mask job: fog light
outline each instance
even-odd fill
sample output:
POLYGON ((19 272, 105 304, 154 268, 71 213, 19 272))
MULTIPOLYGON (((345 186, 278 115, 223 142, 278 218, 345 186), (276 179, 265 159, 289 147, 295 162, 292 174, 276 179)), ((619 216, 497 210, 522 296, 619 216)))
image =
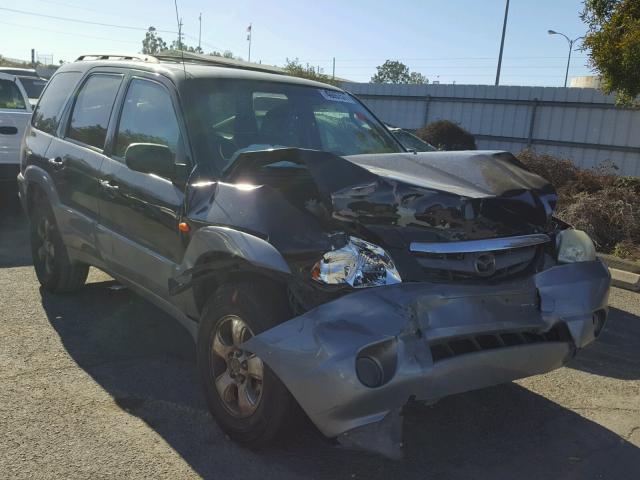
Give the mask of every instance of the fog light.
POLYGON ((384 376, 382 367, 376 359, 366 356, 357 357, 356 364, 356 371, 358 378, 363 385, 372 388, 378 387, 382 385, 384 376))
POLYGON ((605 325, 606 321, 606 311, 602 310, 594 312, 592 317, 594 328, 594 337, 598 337, 602 331, 605 325))

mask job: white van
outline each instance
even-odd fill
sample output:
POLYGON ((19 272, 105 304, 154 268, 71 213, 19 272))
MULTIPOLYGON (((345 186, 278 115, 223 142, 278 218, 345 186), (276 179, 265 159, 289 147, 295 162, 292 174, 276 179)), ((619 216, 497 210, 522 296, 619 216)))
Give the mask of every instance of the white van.
POLYGON ((32 113, 32 108, 27 93, 16 75, 0 73, 0 191, 4 190, 15 184, 20 162, 19 154, 20 150, 20 145, 25 128, 30 120, 32 113))

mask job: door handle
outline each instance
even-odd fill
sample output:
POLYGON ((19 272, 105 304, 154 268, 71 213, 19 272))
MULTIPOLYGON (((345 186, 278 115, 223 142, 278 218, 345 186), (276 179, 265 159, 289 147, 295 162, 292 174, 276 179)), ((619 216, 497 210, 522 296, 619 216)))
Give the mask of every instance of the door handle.
POLYGON ((109 180, 99 180, 100 187, 109 192, 115 192, 119 190, 119 186, 111 183, 109 180))
POLYGON ((17 127, 13 126, 0 126, 0 134, 5 135, 15 135, 19 132, 18 131, 17 127))
POLYGON ((60 169, 64 168, 65 164, 66 164, 65 160, 60 157, 56 157, 54 158, 50 158, 48 159, 48 163, 56 170, 60 170, 60 169))

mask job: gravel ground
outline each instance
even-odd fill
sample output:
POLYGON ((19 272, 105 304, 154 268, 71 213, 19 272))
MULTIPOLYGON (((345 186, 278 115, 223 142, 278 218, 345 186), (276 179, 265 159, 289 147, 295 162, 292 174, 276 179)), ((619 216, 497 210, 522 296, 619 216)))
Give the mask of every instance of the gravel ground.
POLYGON ((0 478, 20 479, 59 478, 246 478, 275 479, 308 478, 385 479, 392 478, 605 479, 640 478, 640 294, 613 289, 610 320, 601 338, 564 369, 505 385, 450 397, 431 407, 412 407, 405 415, 406 459, 392 462, 374 455, 340 449, 327 442, 308 424, 301 425, 291 438, 257 454, 227 440, 209 416, 196 379, 194 347, 187 333, 168 316, 97 271, 91 272, 89 285, 75 295, 53 296, 40 290, 30 263, 27 227, 16 205, 5 206, 0 211, 0 478))

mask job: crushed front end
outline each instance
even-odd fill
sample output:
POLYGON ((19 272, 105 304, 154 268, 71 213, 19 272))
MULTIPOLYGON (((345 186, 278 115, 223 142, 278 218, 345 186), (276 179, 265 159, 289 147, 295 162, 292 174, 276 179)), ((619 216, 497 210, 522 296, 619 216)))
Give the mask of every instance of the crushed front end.
POLYGON ((247 225, 260 232, 285 260, 293 318, 250 339, 243 347, 259 356, 273 370, 321 432, 343 444, 373 450, 393 458, 400 455, 401 408, 411 400, 431 402, 447 396, 557 369, 598 336, 606 321, 610 276, 607 268, 596 258, 591 240, 553 217, 557 194, 547 182, 523 168, 512 155, 501 152, 446 152, 339 157, 322 152, 289 149, 244 154, 228 170, 226 180, 231 184, 261 185, 244 196, 221 184, 204 223, 220 223, 232 206, 244 216, 233 219, 233 225, 247 225))
POLYGON ((410 400, 434 401, 443 397, 550 371, 563 365, 581 348, 593 341, 601 331, 606 320, 610 277, 607 267, 596 261, 553 266, 533 275, 490 284, 430 283, 405 283, 362 290, 321 305, 250 340, 246 346, 264 359, 282 380, 314 423, 326 436, 338 438, 342 443, 380 452, 391 457, 400 455, 398 410, 410 400), (380 425, 390 424, 389 428, 380 429, 380 425))

